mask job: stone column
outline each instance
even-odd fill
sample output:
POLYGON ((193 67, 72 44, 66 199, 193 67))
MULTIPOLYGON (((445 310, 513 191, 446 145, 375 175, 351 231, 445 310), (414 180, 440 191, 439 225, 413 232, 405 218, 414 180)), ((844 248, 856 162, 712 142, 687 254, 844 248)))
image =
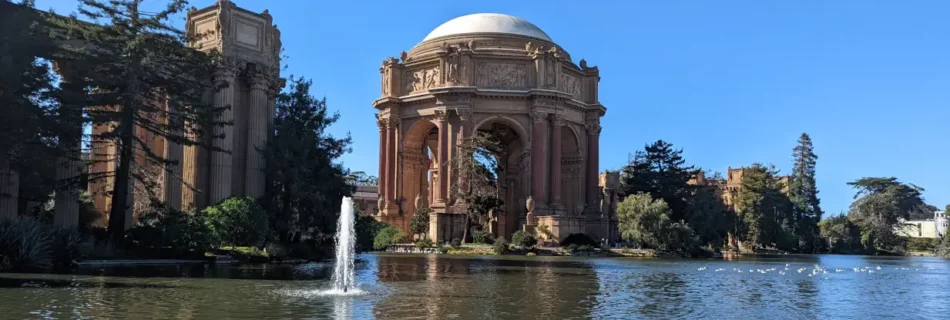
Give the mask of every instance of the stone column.
POLYGON ((216 124, 213 129, 214 136, 212 144, 216 150, 212 150, 211 159, 211 172, 209 186, 210 192, 209 205, 215 204, 229 197, 232 189, 232 157, 230 153, 233 148, 234 136, 231 123, 233 119, 233 109, 235 86, 235 75, 237 70, 236 61, 229 59, 223 61, 215 73, 216 81, 222 85, 226 84, 226 87, 220 88, 214 95, 214 108, 225 108, 217 117, 216 122, 229 124, 216 124))
POLYGON ((446 200, 448 193, 448 185, 449 181, 447 172, 449 167, 448 161, 449 153, 449 139, 447 117, 446 111, 438 110, 435 113, 436 125, 438 129, 437 165, 438 171, 438 183, 435 189, 433 207, 445 208, 446 204, 446 200))
POLYGON ((397 155, 396 144, 398 143, 397 138, 397 133, 399 121, 396 115, 391 114, 388 119, 386 137, 387 142, 386 159, 386 187, 385 185, 386 210, 387 214, 395 213, 398 209, 395 202, 396 198, 396 177, 397 155))
POLYGON ((81 169, 81 153, 82 123, 83 102, 85 98, 85 83, 81 77, 57 62, 54 66, 61 77, 60 86, 62 90, 60 113, 60 125, 68 127, 69 131, 59 136, 60 150, 63 154, 56 165, 56 174, 57 188, 55 192, 54 219, 54 225, 63 228, 74 228, 78 226, 79 220, 79 202, 80 191, 77 186, 81 169))
POLYGON ((552 125, 551 136, 552 141, 551 144, 551 199, 550 201, 553 206, 558 207, 561 205, 561 189, 562 185, 561 176, 561 163, 562 159, 561 148, 561 129, 565 123, 563 117, 558 114, 554 114, 551 118, 552 125))
MULTIPOLYGON (((163 184, 162 200, 169 209, 182 210, 182 188, 183 160, 184 152, 182 144, 166 139, 162 139, 164 144, 164 156, 166 160, 174 164, 166 164, 166 168, 162 171, 164 175, 163 184)), ((184 125, 181 119, 172 116, 176 114, 177 109, 179 108, 173 98, 169 96, 166 107, 170 116, 165 120, 170 132, 176 136, 184 135, 184 125)))
POLYGON ((546 120, 543 113, 535 111, 532 115, 533 122, 532 126, 531 149, 531 158, 532 166, 531 173, 532 193, 531 197, 535 206, 546 203, 545 199, 544 188, 545 183, 544 176, 546 169, 546 154, 544 146, 544 138, 547 132, 546 120))
POLYGON ((0 220, 14 218, 17 216, 18 210, 19 183, 19 177, 17 172, 12 170, 9 162, 4 155, 0 155, 0 220))
POLYGON ((266 146, 268 135, 267 131, 268 121, 267 91, 268 85, 267 75, 262 68, 258 67, 251 75, 250 82, 250 100, 248 104, 248 123, 245 188, 246 196, 256 199, 264 194, 264 177, 265 161, 263 151, 266 146))
MULTIPOLYGON (((464 142, 464 139, 472 136, 472 131, 474 130, 472 120, 472 110, 468 108, 460 108, 455 110, 460 119, 459 124, 460 125, 459 132, 459 136, 457 140, 458 148, 459 151, 457 157, 466 156, 461 154, 461 147, 464 142)), ((459 184, 462 192, 468 192, 468 181, 463 178, 465 177, 460 177, 459 184)), ((457 202, 461 199, 457 200, 457 202)))
MULTIPOLYGON (((200 208, 203 204, 201 192, 207 192, 207 190, 200 190, 199 187, 201 179, 201 172, 204 171, 200 164, 201 154, 204 147, 197 145, 183 146, 183 153, 181 165, 182 175, 181 181, 182 183, 182 191, 181 204, 183 208, 200 208)), ((197 124, 193 123, 185 123, 185 134, 190 140, 195 141, 203 138, 199 137, 197 124)))
POLYGON ((388 150, 387 143, 387 131, 386 129, 388 120, 377 115, 377 123, 379 131, 379 155, 378 159, 379 165, 377 183, 377 193, 379 198, 384 200, 378 204, 377 210, 381 212, 385 212, 385 204, 387 180, 386 169, 388 168, 386 154, 386 150, 388 150))
POLYGON ((586 194, 587 204, 589 208, 593 209, 598 198, 599 189, 598 185, 599 173, 599 135, 601 131, 601 128, 598 121, 591 121, 586 125, 586 129, 588 138, 587 145, 587 181, 587 192, 586 194))

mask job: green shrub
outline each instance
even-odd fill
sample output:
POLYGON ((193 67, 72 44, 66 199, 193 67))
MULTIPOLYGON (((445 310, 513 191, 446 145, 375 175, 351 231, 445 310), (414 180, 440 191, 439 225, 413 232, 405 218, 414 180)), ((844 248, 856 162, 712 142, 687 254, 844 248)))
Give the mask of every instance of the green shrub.
POLYGON ((384 250, 390 246, 394 244, 399 243, 400 237, 405 237, 405 234, 396 227, 389 225, 387 225, 379 231, 374 239, 373 248, 375 250, 380 251, 384 250))
POLYGON ((417 248, 428 248, 433 246, 433 242, 429 239, 427 239, 423 238, 425 239, 420 239, 415 241, 415 243, 414 243, 417 248))
POLYGON ((62 228, 64 229, 53 230, 52 238, 52 256, 54 267, 67 267, 72 265, 75 259, 81 256, 80 246, 82 245, 83 239, 82 235, 76 229, 68 228, 62 228))
POLYGON ((446 246, 439 246, 438 249, 440 253, 445 254, 449 252, 450 248, 446 246))
POLYGON ((526 232, 519 230, 512 235, 512 243, 517 246, 520 246, 525 248, 529 248, 535 246, 537 242, 536 238, 532 235, 526 232))
POLYGON ((493 242, 492 234, 484 229, 480 229, 473 232, 473 240, 475 243, 492 244, 493 242))
POLYGON ((36 219, 22 217, 0 221, 0 271, 15 271, 48 269, 53 266, 53 238, 50 233, 48 225, 36 219))
POLYGON ((941 238, 928 239, 930 238, 908 238, 906 246, 908 250, 913 251, 918 251, 931 252, 937 249, 941 242, 941 238))
POLYGON ((206 216, 202 213, 194 212, 185 212, 164 207, 162 204, 157 204, 141 214, 137 223, 127 233, 127 239, 134 247, 149 248, 164 248, 171 249, 179 253, 194 251, 202 252, 211 248, 217 241, 206 216))
POLYGON ((222 244, 234 246, 262 246, 266 240, 270 229, 267 215, 261 207, 253 199, 246 197, 232 197, 205 209, 204 212, 207 217, 209 226, 215 239, 222 244))
POLYGON ((451 242, 451 247, 455 249, 461 247, 461 240, 458 238, 454 238, 451 242))
POLYGON ((509 243, 504 237, 500 237, 495 240, 494 241, 493 247, 493 251, 496 255, 500 255, 505 254, 509 251, 509 243))
POLYGON ((581 233, 572 233, 567 236, 564 240, 560 242, 561 247, 566 247, 572 245, 572 244, 580 246, 581 245, 595 246, 599 246, 599 243, 594 240, 585 234, 581 233))
POLYGON ((377 221, 373 216, 357 215, 357 218, 354 224, 354 228, 356 233, 356 251, 361 252, 370 251, 374 249, 374 242, 376 237, 381 230, 387 226, 387 224, 377 221))
POLYGON ((527 257, 532 257, 536 256, 536 253, 532 252, 529 252, 527 253, 526 254, 527 257))

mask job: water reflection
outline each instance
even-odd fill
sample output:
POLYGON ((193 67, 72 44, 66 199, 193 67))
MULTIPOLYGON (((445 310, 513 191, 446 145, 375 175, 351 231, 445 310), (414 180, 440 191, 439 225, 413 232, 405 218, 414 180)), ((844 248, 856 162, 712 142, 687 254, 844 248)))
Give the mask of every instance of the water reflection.
POLYGON ((329 285, 329 265, 319 263, 300 266, 250 265, 226 266, 185 266, 94 268, 70 275, 0 274, 0 307, 4 318, 174 318, 178 319, 269 318, 367 319, 371 318, 484 319, 506 318, 551 319, 715 318, 744 319, 779 318, 888 318, 900 317, 943 318, 950 295, 950 262, 932 258, 892 258, 841 256, 795 256, 742 258, 737 260, 663 260, 440 256, 364 255, 356 267, 357 284, 365 295, 339 297, 321 294, 329 285))

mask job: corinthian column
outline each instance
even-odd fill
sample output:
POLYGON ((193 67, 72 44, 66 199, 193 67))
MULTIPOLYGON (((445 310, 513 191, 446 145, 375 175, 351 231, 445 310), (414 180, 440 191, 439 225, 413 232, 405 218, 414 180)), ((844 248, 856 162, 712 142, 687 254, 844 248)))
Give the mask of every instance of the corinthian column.
POLYGON ((212 150, 211 161, 211 171, 209 187, 210 191, 209 205, 215 204, 229 197, 232 189, 232 157, 230 153, 233 148, 234 135, 232 130, 235 83, 235 76, 237 69, 235 60, 225 59, 216 71, 215 80, 224 87, 214 93, 214 106, 218 109, 223 109, 218 115, 213 130, 214 134, 212 145, 216 150, 212 150))
POLYGON ((552 137, 551 166, 551 175, 552 179, 551 188, 551 203, 556 206, 560 206, 561 202, 561 189, 562 185, 561 176, 561 139, 561 128, 565 125, 562 115, 554 114, 551 119, 553 126, 551 132, 552 137))
POLYGON ((447 163, 449 155, 449 139, 447 117, 446 111, 436 110, 435 115, 436 125, 438 129, 437 150, 438 185, 436 187, 433 202, 433 207, 445 207, 449 189, 448 186, 448 172, 449 164, 447 163))
POLYGON ((265 160, 262 151, 266 147, 267 137, 267 128, 268 124, 267 119, 268 113, 267 98, 268 76, 259 66, 251 75, 250 82, 250 100, 248 106, 249 113, 248 120, 247 149, 246 175, 245 182, 245 192, 248 197, 257 198, 263 195, 264 191, 264 178, 265 160))
POLYGON ((532 198, 535 205, 546 203, 546 197, 544 193, 545 190, 544 185, 545 184, 544 175, 546 171, 545 165, 546 155, 544 148, 544 139, 546 135, 547 129, 543 113, 535 112, 532 115, 533 124, 532 125, 531 150, 531 168, 532 198))
MULTIPOLYGON (((386 199, 386 189, 388 178, 387 174, 388 162, 387 164, 386 150, 388 150, 387 135, 387 131, 386 129, 388 120, 377 115, 377 123, 379 131, 379 156, 378 160, 379 164, 377 183, 377 194, 380 199, 386 199)), ((385 205, 385 201, 378 205, 377 210, 384 213, 385 205)))
POLYGON ((589 208, 594 208, 599 192, 598 184, 599 162, 599 136, 601 129, 599 121, 591 121, 586 125, 586 129, 588 138, 587 159, 587 181, 586 179, 587 191, 586 195, 587 203, 589 208))
POLYGON ((14 218, 17 216, 18 208, 19 184, 19 177, 17 172, 12 170, 9 162, 6 157, 6 155, 0 154, 0 220, 14 218))
MULTIPOLYGON (((164 139, 164 156, 167 161, 166 167, 163 171, 164 176, 163 183, 162 199, 166 206, 173 209, 178 210, 182 210, 182 184, 183 148, 182 144, 167 139, 164 139)), ((177 101, 172 100, 170 96, 166 104, 169 116, 166 118, 166 122, 172 135, 177 136, 182 135, 184 130, 182 120, 176 117, 177 113, 177 101)))
POLYGON ((81 154, 82 118, 85 84, 81 77, 57 62, 54 66, 61 77, 60 86, 62 90, 60 114, 60 124, 69 129, 59 136, 60 150, 63 154, 58 161, 56 168, 57 189, 55 193, 54 216, 54 225, 63 228, 75 228, 78 224, 79 203, 78 203, 80 192, 77 185, 81 167, 81 154))

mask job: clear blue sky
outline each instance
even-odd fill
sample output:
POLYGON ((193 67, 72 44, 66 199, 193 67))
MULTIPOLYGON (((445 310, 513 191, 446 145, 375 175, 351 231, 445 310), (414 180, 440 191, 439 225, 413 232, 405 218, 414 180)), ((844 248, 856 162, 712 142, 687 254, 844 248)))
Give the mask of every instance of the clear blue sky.
MULTIPOLYGON (((329 108, 339 110, 343 119, 330 131, 339 134, 351 133, 354 139, 353 152, 341 160, 351 169, 376 174, 378 137, 371 103, 379 94, 379 67, 383 59, 414 47, 431 29, 452 18, 469 13, 494 12, 519 16, 539 26, 578 60, 582 58, 601 69, 600 100, 609 109, 602 122, 600 169, 617 169, 627 161, 627 155, 660 138, 682 148, 688 163, 721 172, 755 162, 772 163, 786 173, 791 167, 791 151, 802 131, 811 135, 819 158, 817 176, 823 208, 831 215, 846 209, 854 193, 845 183, 864 176, 894 176, 925 188, 926 201, 943 209, 950 199, 950 1, 816 1, 590 1, 543 1, 275 1, 237 0, 236 5, 256 12, 269 9, 281 31, 288 67, 283 76, 300 75, 314 79, 313 95, 328 97, 329 108)), ((76 0, 37 0, 37 8, 66 13, 75 11, 76 0)), ((213 0, 193 1, 198 8, 214 4, 213 0)))

